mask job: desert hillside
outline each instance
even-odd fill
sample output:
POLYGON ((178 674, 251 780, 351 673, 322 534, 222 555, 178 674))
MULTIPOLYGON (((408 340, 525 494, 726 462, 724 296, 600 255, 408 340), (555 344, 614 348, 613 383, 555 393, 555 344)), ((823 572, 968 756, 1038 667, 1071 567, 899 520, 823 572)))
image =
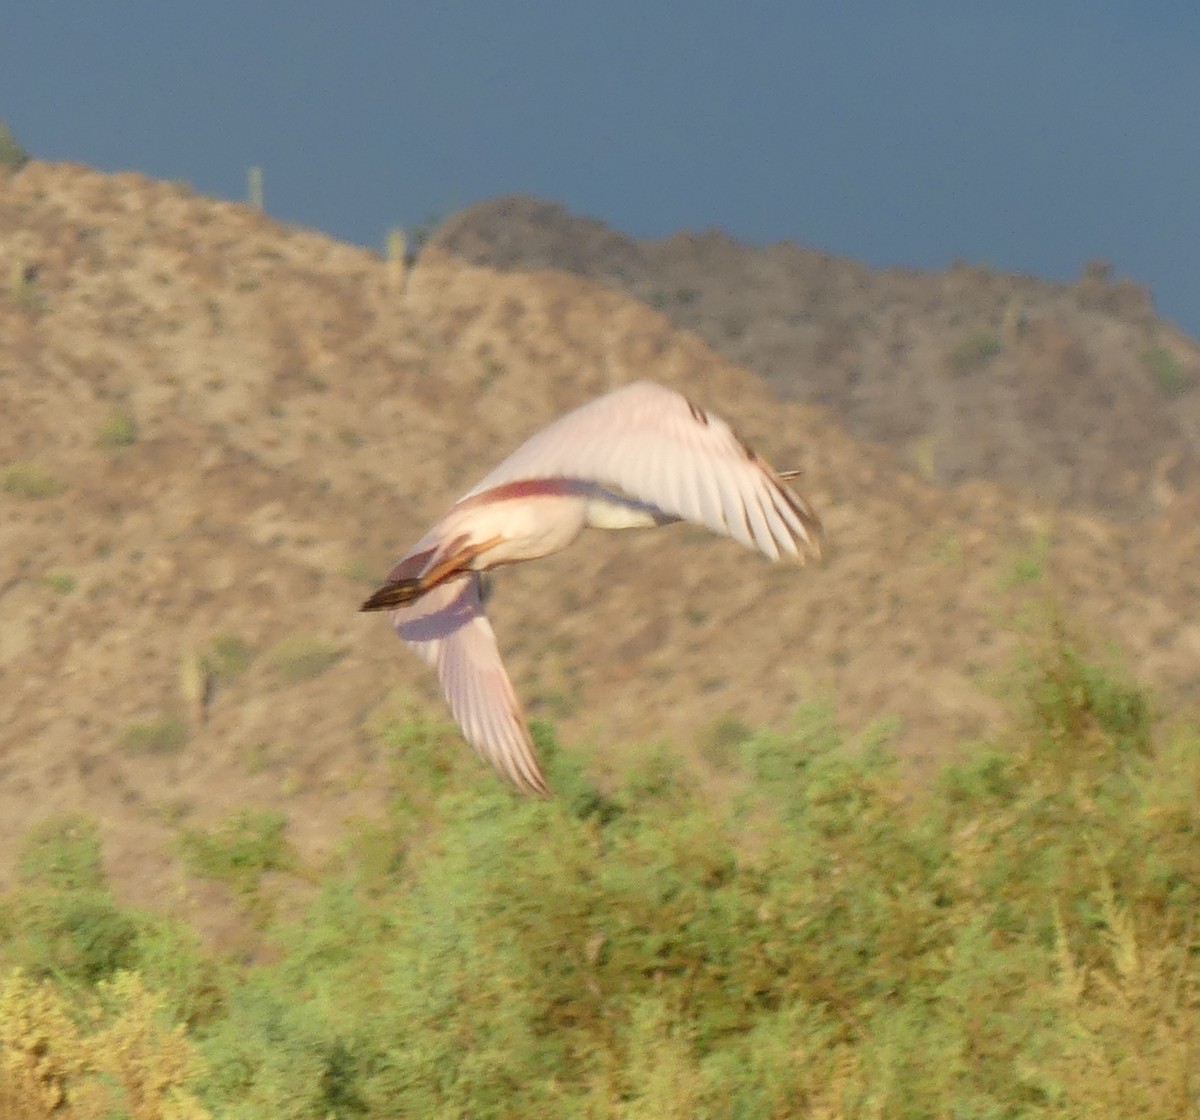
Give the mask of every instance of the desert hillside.
MULTIPOLYGON (((784 361, 760 379, 701 338, 708 296, 686 301, 693 322, 681 323, 608 285, 561 271, 496 270, 431 244, 411 268, 170 183, 34 161, 0 183, 0 704, 1 869, 8 874, 13 841, 42 815, 82 808, 100 820, 114 876, 135 898, 190 899, 168 841, 181 823, 210 821, 238 805, 282 806, 305 855, 326 851, 346 818, 379 811, 381 766, 370 730, 383 715, 415 708, 445 718, 432 678, 381 620, 355 608, 400 550, 501 455, 562 411, 635 377, 662 380, 727 418, 777 466, 803 470, 799 486, 821 512, 829 534, 826 563, 806 570, 771 565, 732 544, 680 526, 648 535, 592 536, 562 557, 501 575, 491 612, 515 685, 531 715, 550 719, 598 774, 645 741, 665 738, 703 768, 731 724, 784 726, 803 700, 826 696, 852 732, 885 727, 894 750, 919 762, 990 731, 1005 711, 994 681, 1010 667, 1029 608, 1052 598, 1097 641, 1115 640, 1168 705, 1200 692, 1200 567, 1186 486, 1195 456, 1193 391, 1170 398, 1174 426, 1160 434, 1152 381, 1128 375, 1130 459, 1080 458, 1067 473, 1095 487, 1033 487, 1043 498, 1078 497, 1079 510, 977 479, 951 489, 938 482, 983 470, 933 449, 924 478, 909 454, 865 441, 871 418, 894 425, 896 446, 928 436, 869 387, 858 328, 881 281, 864 269, 850 292, 828 285, 829 315, 850 325, 840 350, 819 323, 804 329, 829 352, 826 364, 784 361), (1155 478, 1165 513, 1134 528, 1099 516, 1098 503, 1146 515, 1155 478), (863 371, 856 413, 831 389, 854 353, 863 371), (817 379, 803 392, 792 378, 797 367, 817 379)), ((1042 287, 1029 280, 1029 315, 1010 329, 1088 370, 1052 376, 1035 367, 1044 418, 1071 415, 1095 369, 1126 368, 1127 351, 1105 348, 1129 313, 1189 371, 1196 352, 1123 287, 1102 286, 1135 309, 1079 308, 1076 318, 1038 319, 1042 287)), ((897 297, 890 307, 896 336, 924 339, 871 357, 911 371, 921 351, 948 392, 1018 374, 1010 343, 981 370, 948 372, 926 322, 955 323, 960 334, 1010 300, 967 270, 906 281, 925 318, 897 297)), ((995 476, 1012 483, 1004 431, 996 433, 995 476)))
POLYGON ((1036 502, 1083 507, 1124 521, 1159 515, 1200 478, 1200 346, 1154 312, 1150 292, 1130 281, 1116 278, 1102 261, 1089 262, 1077 283, 1059 284, 959 263, 940 272, 874 268, 789 243, 758 248, 742 245, 721 233, 679 234, 663 241, 636 240, 556 205, 513 195, 478 205, 450 218, 435 232, 433 245, 468 262, 500 269, 552 269, 586 276, 662 310, 676 326, 696 333, 726 358, 762 376, 783 397, 828 406, 855 436, 883 443, 928 479, 947 485, 975 477, 997 481, 1036 502))

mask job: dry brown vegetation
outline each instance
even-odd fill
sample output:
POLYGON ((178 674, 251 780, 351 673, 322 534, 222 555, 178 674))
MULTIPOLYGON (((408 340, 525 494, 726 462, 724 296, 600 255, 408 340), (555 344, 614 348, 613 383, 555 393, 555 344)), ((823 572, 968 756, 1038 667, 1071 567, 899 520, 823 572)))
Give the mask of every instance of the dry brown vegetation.
MULTIPOLYGON (((1067 507, 1041 505, 980 480, 949 490, 921 477, 904 456, 853 437, 831 409, 781 401, 770 386, 629 296, 564 272, 495 271, 431 245, 405 277, 374 254, 164 182, 34 162, 0 182, 0 611, 0 805, 5 821, 0 868, 10 869, 14 840, 48 812, 84 808, 99 820, 113 879, 127 896, 191 914, 219 934, 230 909, 184 874, 170 844, 181 825, 206 825, 244 804, 283 810, 305 860, 330 850, 346 817, 378 813, 381 764, 370 728, 410 703, 442 714, 432 679, 380 620, 356 615, 358 601, 404 546, 491 462, 558 413, 624 381, 645 376, 675 386, 728 418, 778 466, 803 469, 802 486, 828 525, 828 562, 814 570, 773 567, 698 531, 590 538, 564 556, 502 577, 491 612, 519 694, 602 776, 610 758, 658 736, 718 781, 703 746, 731 725, 785 726, 802 700, 827 695, 850 728, 893 719, 892 750, 925 761, 992 729, 1004 708, 992 682, 1013 658, 1016 619, 1049 590, 1098 637, 1116 639, 1168 704, 1200 686, 1200 570, 1187 481, 1194 449, 1180 435, 1195 393, 1174 397, 1179 471, 1163 473, 1172 503, 1161 518, 1133 528, 1067 507)), ((852 353, 901 354, 888 340, 918 330, 913 291, 956 327, 912 345, 946 392, 1016 358, 954 349, 976 328, 970 301, 982 281, 922 290, 918 279, 860 273, 843 316, 852 326, 838 345, 823 326, 802 366, 815 384, 840 384, 852 353), (894 285, 888 330, 853 302, 860 287, 894 285)), ((1122 371, 1156 338, 1189 370, 1195 351, 1136 300, 1043 321, 1029 296, 1039 351, 1122 371)), ((1026 417, 1052 414, 1063 432, 1084 434, 1085 383, 1030 369, 1024 383, 1004 374, 1026 417)), ((1128 453, 1106 444, 1098 479, 1134 472, 1140 494, 1161 462, 1154 414, 1132 411, 1128 453)), ((991 277, 997 307, 1036 289, 1033 281, 991 277)), ((888 416, 906 392, 902 382, 870 407, 888 416)), ((677 282, 700 290, 707 264, 677 282)), ((942 479, 940 442, 924 473, 942 479)), ((1133 381, 1121 392, 1140 402, 1150 390, 1133 381)), ((732 274, 725 286, 771 293, 732 274)))

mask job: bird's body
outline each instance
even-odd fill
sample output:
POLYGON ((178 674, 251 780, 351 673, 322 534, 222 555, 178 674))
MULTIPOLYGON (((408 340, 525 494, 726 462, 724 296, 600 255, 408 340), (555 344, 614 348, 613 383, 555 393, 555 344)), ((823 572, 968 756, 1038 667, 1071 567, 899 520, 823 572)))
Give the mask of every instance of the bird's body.
POLYGON ((363 604, 362 610, 390 610, 397 633, 436 669, 455 719, 476 751, 524 792, 548 793, 521 710, 502 663, 483 609, 479 574, 499 566, 542 557, 568 547, 586 527, 609 529, 656 526, 679 520, 694 521, 778 560, 784 556, 800 561, 819 554, 820 521, 804 501, 722 421, 673 391, 652 383, 637 382, 618 389, 564 416, 519 447, 455 505, 395 566, 382 587, 363 604))

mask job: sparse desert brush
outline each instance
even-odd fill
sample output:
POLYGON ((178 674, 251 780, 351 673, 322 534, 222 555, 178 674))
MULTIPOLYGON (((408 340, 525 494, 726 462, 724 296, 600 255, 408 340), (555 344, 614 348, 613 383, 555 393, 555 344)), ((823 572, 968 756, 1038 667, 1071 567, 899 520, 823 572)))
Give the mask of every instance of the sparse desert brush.
POLYGON ((30 981, 16 970, 0 980, 0 1099, 6 1116, 31 1118, 70 1114, 68 1096, 82 1079, 87 1064, 72 1011, 57 990, 48 983, 30 981))
POLYGON ((138 427, 131 413, 123 410, 117 410, 112 413, 99 430, 98 442, 102 447, 113 450, 131 446, 138 441, 138 427))
POLYGON ((202 1069, 183 1027, 162 1022, 163 1000, 146 989, 137 974, 122 973, 96 986, 94 995, 79 1001, 69 1000, 57 986, 47 981, 34 981, 17 970, 0 979, 0 1107, 6 1120, 89 1120, 121 1116, 137 1120, 203 1120, 210 1116, 187 1086, 202 1069))
POLYGON ((13 893, 0 903, 0 955, 5 961, 25 968, 33 977, 51 977, 71 986, 90 986, 120 970, 135 968, 138 956, 139 922, 136 916, 119 906, 107 890, 64 890, 29 887, 13 893))
POLYGON ((286 838, 287 818, 280 812, 241 809, 231 815, 214 830, 189 829, 180 837, 180 846, 188 865, 194 873, 229 883, 239 890, 255 890, 265 873, 274 870, 290 870, 297 865, 295 850, 286 838))
POLYGON ((67 813, 48 817, 34 825, 24 837, 18 854, 17 871, 21 883, 59 890, 101 890, 107 886, 102 860, 100 839, 95 821, 83 813, 67 813))
POLYGON ((259 166, 252 166, 248 169, 247 178, 247 196, 248 204, 254 209, 260 211, 264 210, 264 182, 263 169, 259 166))
POLYGON ((327 640, 315 635, 295 634, 280 640, 267 653, 266 660, 282 679, 290 684, 311 680, 327 671, 342 657, 342 651, 327 640))
POLYGON ((207 718, 207 711, 212 699, 215 682, 215 675, 206 657, 192 649, 186 649, 181 657, 178 673, 178 683, 180 694, 192 718, 198 723, 204 723, 207 718))
POLYGON ((754 736, 754 729, 740 719, 728 715, 719 718, 712 723, 704 734, 699 745, 699 751, 702 758, 716 769, 727 769, 736 758, 735 750, 754 736))
POLYGON ((186 743, 188 734, 186 724, 175 715, 163 714, 149 721, 132 723, 125 728, 120 737, 121 748, 127 753, 133 755, 166 755, 178 753, 186 743))
POLYGON ((253 651, 243 639, 231 632, 225 632, 214 636, 207 651, 203 655, 216 680, 227 683, 248 669, 253 660, 253 651))
POLYGON ((70 573, 58 570, 45 572, 42 579, 44 585, 58 594, 67 595, 74 591, 78 585, 77 579, 70 573))
POLYGON ((1193 387, 1194 381, 1191 375, 1182 369, 1169 348, 1159 345, 1144 351, 1142 355, 1143 363, 1163 393, 1170 398, 1178 397, 1193 387))
POLYGON ((1099 761, 1102 766, 1127 763, 1149 750, 1156 715, 1147 693, 1117 668, 1103 666, 1086 657, 1068 632, 1067 622, 1055 613, 1045 621, 1044 631, 1020 662, 1017 679, 1023 699, 1026 734, 1022 739, 1027 750, 1045 752, 1054 766, 1066 766, 1075 771, 1099 761))
POLYGON ((0 491, 28 500, 39 500, 58 496, 66 489, 65 485, 43 466, 35 462, 27 461, 19 461, 8 465, 0 471, 0 491))
POLYGON ((951 371, 957 376, 964 376, 982 368, 993 358, 1002 352, 1003 347, 1000 339, 993 334, 985 332, 981 332, 964 337, 949 353, 948 362, 951 371))
POLYGON ((1041 582, 1045 576, 1047 562, 1050 554, 1051 540, 1049 534, 1041 534, 1030 542, 1027 548, 1012 554, 1006 567, 997 580, 998 589, 1004 591, 1041 582))
POLYGON ((936 436, 924 435, 913 442, 913 457, 918 473, 923 480, 929 483, 935 483, 937 479, 937 453, 938 449, 936 436))
POLYGON ((221 1004, 217 967, 200 950, 197 936, 177 922, 120 905, 112 894, 103 868, 99 837, 94 822, 80 814, 54 815, 32 827, 22 842, 17 861, 18 885, 0 893, 0 971, 19 967, 31 980, 53 979, 64 992, 80 993, 123 971, 138 971, 159 994, 175 1019, 193 1024, 209 1020, 221 1004))
POLYGON ((194 874, 224 883, 236 894, 244 907, 261 921, 265 921, 271 912, 274 900, 263 891, 263 879, 270 872, 297 870, 299 863, 295 849, 286 837, 287 818, 280 812, 242 809, 232 814, 214 830, 185 829, 179 837, 178 848, 185 864, 194 874))
POLYGON ((28 152, 17 141, 6 124, 0 120, 0 166, 13 171, 20 170, 31 158, 28 152))
POLYGON ((44 305, 44 298, 37 282, 37 269, 18 258, 13 258, 10 265, 8 284, 8 294, 13 304, 24 311, 33 312, 40 311, 44 305))
POLYGON ((385 259, 391 262, 403 262, 406 256, 406 240, 404 230, 397 227, 389 230, 385 240, 385 259))

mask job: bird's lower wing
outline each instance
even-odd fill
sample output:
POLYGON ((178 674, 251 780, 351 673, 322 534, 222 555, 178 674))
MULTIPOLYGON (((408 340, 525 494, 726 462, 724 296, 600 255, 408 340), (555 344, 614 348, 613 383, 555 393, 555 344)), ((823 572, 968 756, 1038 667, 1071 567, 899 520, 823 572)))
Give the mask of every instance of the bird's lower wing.
POLYGON ((436 669, 452 713, 464 736, 478 754, 523 792, 544 795, 550 794, 518 700, 500 658, 493 630, 483 610, 480 576, 475 572, 445 581, 408 606, 392 611, 392 620, 399 636, 436 669))

